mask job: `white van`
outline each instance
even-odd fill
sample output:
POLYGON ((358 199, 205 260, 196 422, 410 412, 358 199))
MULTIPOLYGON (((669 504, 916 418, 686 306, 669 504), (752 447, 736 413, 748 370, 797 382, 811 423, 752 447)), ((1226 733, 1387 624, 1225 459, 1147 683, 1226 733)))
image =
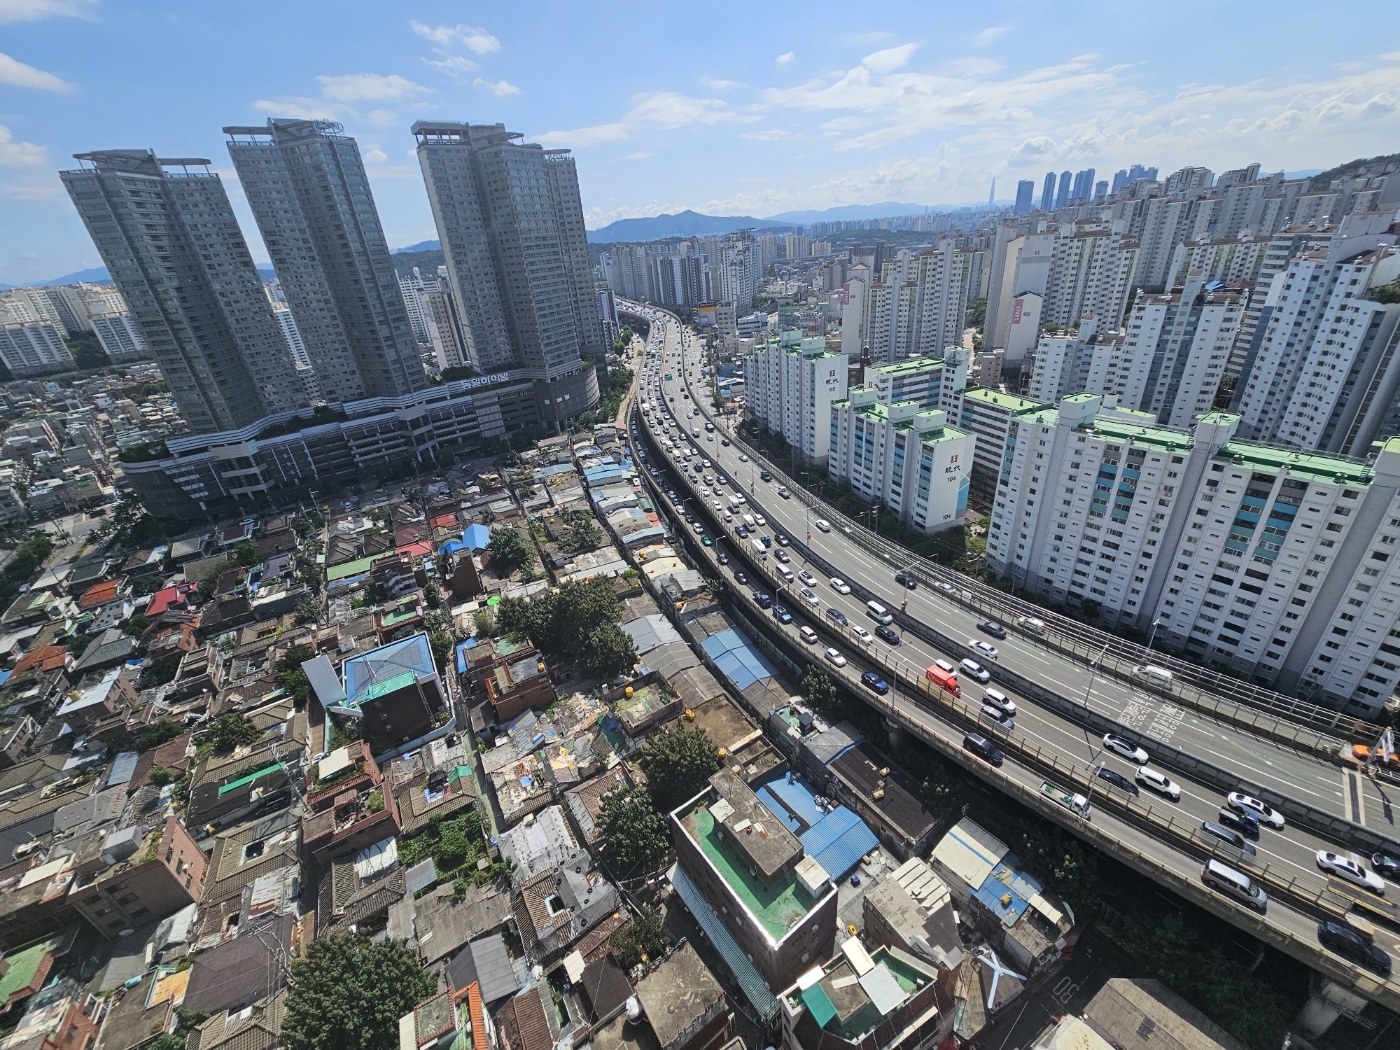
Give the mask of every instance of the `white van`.
POLYGON ((736 495, 731 495, 728 500, 730 511, 736 511, 741 506, 743 502, 742 498, 736 495))
POLYGON ((1201 877, 1204 884, 1262 913, 1267 910, 1267 896, 1264 890, 1243 873, 1215 859, 1210 859, 1203 868, 1201 877))
POLYGON ((1136 665, 1133 670, 1133 676, 1153 684, 1165 687, 1170 685, 1173 680, 1173 674, 1170 670, 1154 665, 1136 665))
POLYGON ((752 547, 755 557, 761 561, 765 561, 769 558, 768 551, 756 540, 752 540, 752 547))
POLYGON ((744 514, 742 517, 742 521, 745 526, 751 529, 756 527, 756 523, 752 514, 744 514))
POLYGON ((789 584, 794 583, 794 573, 785 565, 780 564, 776 566, 776 573, 789 584))
POLYGON ((1044 636, 1048 633, 1048 627, 1045 621, 1038 618, 1022 616, 1017 619, 1016 626, 1031 633, 1044 636))
POLYGON ((892 614, 881 604, 873 600, 866 603, 866 612, 869 617, 879 624, 887 626, 893 623, 893 619, 892 614))

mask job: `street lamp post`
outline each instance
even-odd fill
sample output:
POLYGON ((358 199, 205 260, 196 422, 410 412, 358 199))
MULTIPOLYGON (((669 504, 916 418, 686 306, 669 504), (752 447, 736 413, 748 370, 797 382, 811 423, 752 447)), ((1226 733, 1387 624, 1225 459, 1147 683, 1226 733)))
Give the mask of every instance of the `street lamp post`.
POLYGON ((1095 680, 1102 660, 1106 654, 1111 643, 1105 643, 1103 648, 1095 659, 1090 663, 1091 673, 1089 681, 1086 686, 1084 698, 1082 703, 1086 710, 1089 709, 1090 697, 1095 680))
POLYGON ((1151 630, 1147 644, 1149 651, 1152 647, 1156 632, 1162 620, 1158 619, 1151 622, 1151 630))

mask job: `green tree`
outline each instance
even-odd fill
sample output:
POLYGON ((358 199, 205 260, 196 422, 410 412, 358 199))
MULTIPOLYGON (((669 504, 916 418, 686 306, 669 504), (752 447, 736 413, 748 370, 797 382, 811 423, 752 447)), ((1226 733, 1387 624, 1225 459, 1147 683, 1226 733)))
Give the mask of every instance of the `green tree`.
POLYGON ((492 555, 492 564, 500 571, 507 573, 515 569, 532 567, 535 560, 532 543, 528 533, 521 529, 513 527, 504 527, 494 531, 488 548, 492 555))
POLYGON ((250 718, 237 712, 228 712, 215 719, 208 729, 206 736, 216 752, 229 752, 240 746, 251 745, 261 738, 262 732, 250 718))
POLYGON ((561 540, 561 546, 569 553, 582 553, 596 550, 602 545, 603 539, 602 531, 595 521, 590 518, 576 521, 569 524, 561 540))
POLYGON ((826 717, 835 716, 839 711, 839 704, 835 682, 820 668, 814 665, 809 667, 801 681, 801 694, 814 711, 826 717))
POLYGON ((1020 824, 1016 850, 1028 869, 1043 878, 1049 887, 1067 902, 1077 914, 1088 914, 1099 900, 1099 879, 1096 856, 1076 838, 1056 826, 1040 822, 1025 821, 1020 824))
POLYGON ((581 667, 587 674, 605 680, 610 680, 630 671, 636 665, 637 655, 633 639, 615 622, 605 622, 588 635, 578 659, 581 667))
POLYGON ((67 338, 65 341, 78 369, 83 370, 110 367, 112 362, 101 346, 100 342, 95 333, 84 331, 67 338))
POLYGON ((657 810, 648 792, 637 788, 621 787, 604 796, 600 816, 600 826, 607 840, 607 853, 621 872, 649 871, 667 854, 670 841, 665 819, 657 810))
POLYGON ((640 756, 641 769, 647 778, 649 791, 658 810, 667 814, 705 789, 710 777, 720 766, 715 747, 703 729, 678 728, 655 732, 647 738, 640 756))
POLYGON ((281 1033, 289 1050, 379 1050, 396 1045, 399 1019, 436 990, 436 978, 423 969, 414 953, 399 941, 387 940, 377 943, 362 935, 341 934, 312 941, 304 958, 292 961, 292 980, 281 1033))
POLYGON ((155 748, 181 735, 185 730, 176 722, 168 720, 159 720, 142 726, 133 733, 133 741, 137 750, 142 751, 155 748))
POLYGON ((147 775, 148 782, 155 787, 162 787, 175 782, 178 778, 177 774, 166 766, 157 763, 152 765, 147 775))
POLYGON ((987 302, 985 298, 968 299, 965 316, 965 326, 982 330, 985 323, 987 302))
POLYGON ((657 910, 644 907, 635 915, 630 923, 610 935, 609 944, 624 968, 629 970, 638 965, 658 958, 670 944, 664 929, 664 920, 657 910))
POLYGON ((294 607, 294 619, 297 624, 302 625, 315 622, 320 616, 320 606, 318 602, 308 596, 299 600, 294 607))
POLYGON ((149 622, 145 616, 139 613, 133 615, 126 623, 123 628, 125 634, 131 637, 139 639, 145 632, 149 626, 149 622))
POLYGON ((231 560, 234 565, 247 568, 258 564, 262 560, 258 555, 255 543, 250 540, 245 540, 235 546, 231 555, 231 560))
POLYGON ((189 1033, 208 1018, 208 1014, 200 1011, 187 1011, 183 1009, 176 1009, 176 1027, 171 1031, 163 1033, 147 1046, 147 1050, 185 1050, 189 1033))
POLYGON ((477 635, 484 638, 495 636, 497 628, 495 617, 490 609, 482 609, 473 616, 473 624, 477 635))
POLYGON ((311 697, 311 685, 302 664, 314 658, 316 652, 310 647, 304 644, 291 646, 278 661, 277 668, 279 681, 284 689, 294 698, 295 705, 299 708, 304 707, 311 697))

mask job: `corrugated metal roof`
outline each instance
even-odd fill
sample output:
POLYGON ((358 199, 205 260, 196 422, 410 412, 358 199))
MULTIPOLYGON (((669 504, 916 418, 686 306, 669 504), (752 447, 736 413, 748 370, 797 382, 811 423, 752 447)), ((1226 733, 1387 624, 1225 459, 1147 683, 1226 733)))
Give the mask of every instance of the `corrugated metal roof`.
POLYGON ((116 755, 106 783, 107 788, 129 783, 134 773, 139 757, 138 752, 121 752, 116 755))
POLYGON ((815 858, 833 878, 839 880, 858 864, 863 856, 877 847, 879 841, 874 834, 854 812, 844 807, 837 807, 799 838, 807 855, 815 858))
POLYGON ((778 1008, 777 1000, 761 974, 719 916, 715 914, 709 901, 680 866, 676 865, 669 874, 673 884, 690 912, 722 957, 754 1010, 765 1020, 770 1020, 776 1015, 778 1008))

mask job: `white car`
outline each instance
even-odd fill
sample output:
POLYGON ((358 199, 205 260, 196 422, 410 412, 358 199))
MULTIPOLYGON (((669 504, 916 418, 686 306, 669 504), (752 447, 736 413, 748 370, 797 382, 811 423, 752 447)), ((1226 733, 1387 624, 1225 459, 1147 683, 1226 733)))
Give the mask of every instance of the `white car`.
POLYGON ((806 570, 802 570, 797 576, 803 583, 809 587, 816 587, 818 580, 813 574, 806 570))
POLYGON ((1013 717, 1017 710, 1017 705, 1001 691, 993 688, 988 688, 983 691, 982 698, 985 704, 989 704, 998 708, 1013 717))
POLYGON ((805 643, 812 644, 816 644, 818 640, 816 632, 809 626, 804 625, 800 628, 799 632, 802 639, 805 643))
POLYGON ((846 664, 846 659, 839 651, 834 648, 826 648, 824 655, 826 660, 835 666, 843 668, 846 664))
POLYGON ((749 462, 749 459, 746 454, 741 453, 738 458, 740 462, 749 462))
POLYGON ((1135 775, 1135 780, 1145 787, 1175 802, 1179 801, 1181 796, 1181 787, 1162 773, 1144 766, 1138 768, 1135 775))
POLYGON ((830 533, 832 528, 830 522, 825 519, 817 519, 813 524, 821 533, 830 533))
POLYGON ((1232 792, 1227 797, 1227 806, 1239 812, 1245 812, 1254 816, 1262 823, 1266 823, 1277 830, 1285 828, 1285 820, 1283 816, 1260 800, 1239 792, 1232 792))
POLYGON ((852 625, 850 629, 852 633, 861 644, 868 645, 873 642, 873 637, 863 626, 857 625, 852 625))
POLYGON ((996 647, 987 642, 980 640, 970 640, 966 644, 991 660, 997 660, 999 653, 996 647))
POLYGON ((766 527, 768 523, 766 518, 762 514, 757 514, 755 517, 755 523, 761 527, 766 527))
POLYGON ((1125 739, 1112 733, 1107 733, 1102 737, 1104 747, 1132 761, 1139 766, 1145 766, 1149 760, 1149 755, 1145 750, 1134 745, 1125 739))
POLYGON ((949 674, 953 674, 957 671, 952 663, 943 659, 936 659, 933 664, 949 674))
POLYGON ((1373 872, 1365 870, 1355 860, 1324 850, 1319 850, 1316 855, 1317 866, 1323 871, 1382 896, 1385 894, 1385 882, 1373 872))
POLYGON ((847 595, 851 594, 851 588, 844 580, 838 577, 831 577, 830 582, 831 588, 840 594, 847 595))
POLYGON ((804 587, 799 592, 803 600, 809 605, 815 607, 819 606, 820 602, 819 598, 814 592, 809 589, 804 587))
POLYGON ((990 681, 990 674, 980 664, 973 660, 965 658, 959 662, 963 671, 980 682, 985 683, 990 681))

